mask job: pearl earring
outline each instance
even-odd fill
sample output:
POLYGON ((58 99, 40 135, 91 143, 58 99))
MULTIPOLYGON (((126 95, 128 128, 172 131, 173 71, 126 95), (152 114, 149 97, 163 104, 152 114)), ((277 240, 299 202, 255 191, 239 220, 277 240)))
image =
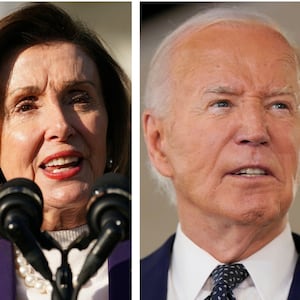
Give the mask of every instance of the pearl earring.
POLYGON ((107 164, 106 162, 106 166, 107 170, 111 171, 113 167, 113 159, 108 159, 107 164))

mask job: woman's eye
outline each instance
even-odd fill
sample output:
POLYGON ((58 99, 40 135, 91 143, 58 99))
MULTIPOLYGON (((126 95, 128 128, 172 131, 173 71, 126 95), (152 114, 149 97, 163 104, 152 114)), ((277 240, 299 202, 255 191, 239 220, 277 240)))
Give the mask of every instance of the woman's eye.
POLYGON ((36 108, 36 98, 32 96, 33 97, 27 97, 21 100, 16 106, 16 111, 19 112, 26 112, 32 110, 36 108))
POLYGON ((91 98, 87 92, 74 92, 73 94, 72 92, 70 99, 73 104, 81 103, 86 104, 84 103, 89 103, 91 99, 91 98))

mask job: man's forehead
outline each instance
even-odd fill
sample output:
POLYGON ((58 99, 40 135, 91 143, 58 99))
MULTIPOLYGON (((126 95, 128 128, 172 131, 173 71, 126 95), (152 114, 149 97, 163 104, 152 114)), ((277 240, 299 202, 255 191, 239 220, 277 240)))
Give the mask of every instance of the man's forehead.
MULTIPOLYGON (((192 27, 188 30, 184 31, 174 40, 173 44, 175 51, 172 52, 174 53, 182 51, 204 50, 209 47, 220 45, 221 47, 224 42, 232 40, 242 43, 247 39, 251 42, 254 40, 266 39, 271 40, 274 45, 277 43, 285 44, 287 47, 292 48, 291 47, 283 35, 275 29, 269 26, 255 22, 236 21, 232 20, 233 21, 220 21, 203 27, 203 26, 198 27, 196 26, 192 27)), ((232 48, 237 45, 232 44, 232 48)))
POLYGON ((261 24, 241 23, 238 27, 236 23, 225 23, 221 22, 201 29, 195 29, 182 34, 180 39, 175 40, 173 49, 170 54, 169 67, 172 75, 179 77, 187 72, 191 74, 194 70, 201 71, 201 67, 208 67, 213 68, 217 66, 221 67, 232 64, 259 64, 259 69, 261 63, 274 67, 291 68, 297 67, 298 63, 295 51, 280 33, 265 25, 261 24))

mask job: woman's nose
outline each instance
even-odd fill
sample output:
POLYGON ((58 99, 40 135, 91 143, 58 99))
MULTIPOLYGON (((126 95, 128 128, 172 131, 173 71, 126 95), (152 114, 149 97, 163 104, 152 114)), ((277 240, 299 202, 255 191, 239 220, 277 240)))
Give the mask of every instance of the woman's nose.
POLYGON ((67 112, 58 104, 52 105, 47 109, 46 116, 45 125, 46 123, 45 134, 45 139, 48 140, 54 140, 63 142, 67 141, 70 137, 74 135, 75 131, 71 123, 71 119, 67 112))

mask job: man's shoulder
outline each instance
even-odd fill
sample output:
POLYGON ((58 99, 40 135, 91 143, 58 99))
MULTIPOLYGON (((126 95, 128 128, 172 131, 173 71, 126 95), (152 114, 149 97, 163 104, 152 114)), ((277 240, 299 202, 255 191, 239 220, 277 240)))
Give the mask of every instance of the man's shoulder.
POLYGON ((172 235, 172 236, 168 238, 162 246, 141 260, 141 266, 142 270, 146 271, 150 271, 151 269, 155 268, 157 264, 161 265, 162 262, 168 262, 168 266, 175 237, 175 235, 172 235))
POLYGON ((292 233, 293 238, 297 252, 298 252, 299 255, 300 252, 300 235, 296 233, 292 233))
POLYGON ((173 235, 157 250, 143 259, 142 258, 141 265, 141 300, 151 300, 153 299, 160 300, 166 299, 167 291, 168 270, 169 268, 171 256, 175 235, 173 235))
POLYGON ((288 295, 288 300, 296 300, 300 299, 300 287, 299 283, 300 279, 300 260, 299 256, 300 250, 300 235, 295 233, 293 233, 293 238, 297 252, 298 252, 298 259, 295 267, 294 274, 290 290, 289 297, 288 295))

